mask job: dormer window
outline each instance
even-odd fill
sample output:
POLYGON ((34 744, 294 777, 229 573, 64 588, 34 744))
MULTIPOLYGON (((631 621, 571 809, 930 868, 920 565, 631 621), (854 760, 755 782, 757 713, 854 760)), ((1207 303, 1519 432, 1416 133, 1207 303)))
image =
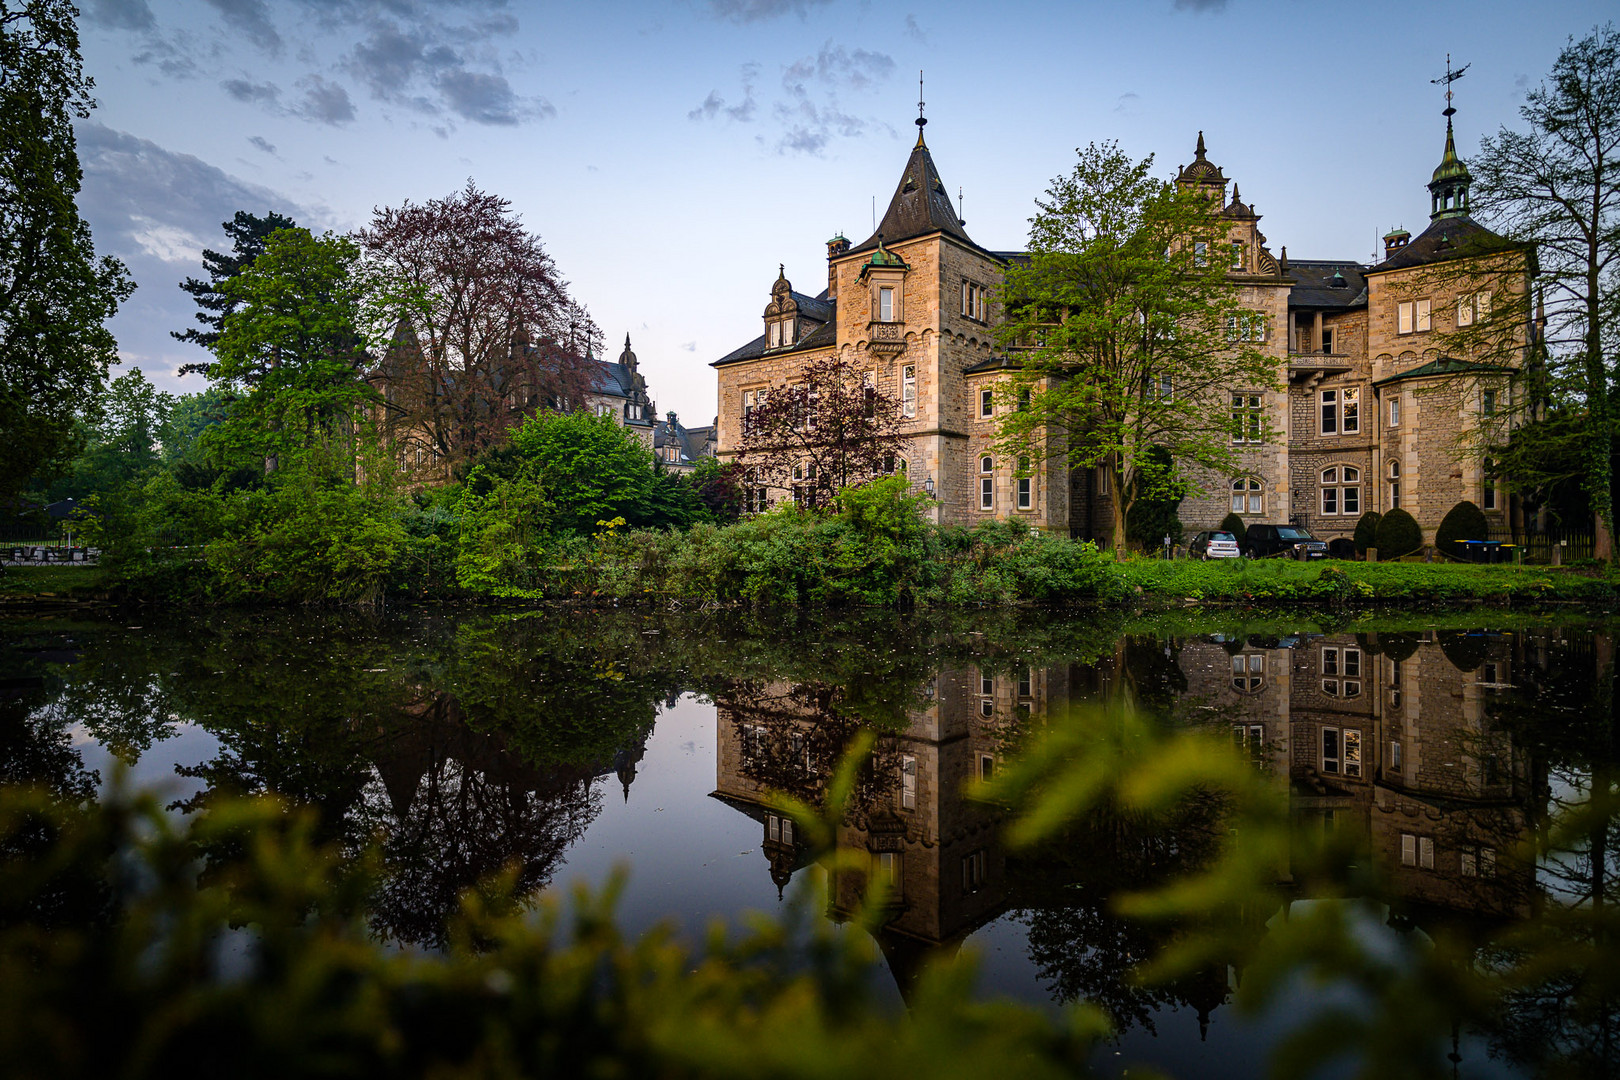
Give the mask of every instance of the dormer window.
POLYGON ((781 334, 782 324, 778 322, 772 322, 768 324, 767 333, 767 348, 774 349, 780 347, 781 343, 781 334))

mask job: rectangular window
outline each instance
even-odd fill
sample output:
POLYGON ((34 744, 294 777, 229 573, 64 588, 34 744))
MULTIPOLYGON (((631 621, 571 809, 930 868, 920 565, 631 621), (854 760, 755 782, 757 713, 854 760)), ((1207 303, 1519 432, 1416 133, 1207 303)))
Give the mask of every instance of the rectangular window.
POLYGON ((1262 396, 1258 394, 1245 394, 1233 393, 1231 399, 1232 439, 1233 443, 1246 443, 1257 444, 1262 442, 1263 419, 1262 408, 1262 396))
POLYGON ((1323 515, 1335 515, 1339 514, 1338 505, 1338 498, 1339 488, 1323 488, 1321 497, 1322 511, 1323 515))
POLYGON ((1396 395, 1391 397, 1388 404, 1388 413, 1389 417, 1388 426, 1397 428, 1400 424, 1401 408, 1400 398, 1397 391, 1396 395))
POLYGON ((1403 335, 1413 333, 1413 304, 1409 302, 1400 302, 1397 306, 1398 317, 1397 324, 1397 333, 1403 335))
POLYGON ((1340 743, 1340 731, 1336 728, 1322 728, 1321 733, 1321 771, 1326 774, 1338 775, 1340 771, 1341 760, 1340 743))
POLYGON ((781 841, 780 831, 781 819, 776 815, 772 814, 767 816, 768 830, 768 838, 772 841, 781 841))
POLYGON ((963 888, 965 893, 973 893, 983 886, 987 878, 987 856, 984 850, 980 849, 963 858, 962 863, 963 888))
POLYGON ((1346 515, 1359 516, 1360 512, 1359 499, 1360 487, 1344 487, 1342 491, 1342 513, 1346 515))
POLYGON ((1324 647, 1322 651, 1322 674, 1327 675, 1340 675, 1340 650, 1336 647, 1324 647))
POLYGON ((1457 325, 1459 329, 1473 325, 1475 312, 1473 296, 1465 296, 1459 300, 1457 310, 1457 325))
POLYGON ((1343 735, 1343 758, 1344 776, 1349 777, 1360 777, 1362 773, 1362 755, 1361 734, 1360 730, 1344 730, 1343 735))
POLYGON ((916 758, 912 755, 903 755, 901 763, 901 805, 903 809, 914 809, 916 805, 917 779, 916 770, 916 758))
POLYGON ((1428 332, 1431 328, 1431 302, 1427 299, 1415 301, 1415 329, 1419 332, 1428 332))
POLYGON ((1111 491, 1111 469, 1107 466, 1103 466, 1098 469, 1097 491, 1101 494, 1109 494, 1111 491))
POLYGON ((902 854, 898 852, 878 852, 876 859, 876 881, 886 892, 886 899, 890 902, 897 902, 903 899, 902 870, 902 854))
POLYGON ((962 286, 962 314, 969 319, 981 322, 987 321, 987 300, 984 288, 980 285, 970 282, 964 282, 962 286))
POLYGON ((901 370, 902 398, 902 415, 907 418, 912 418, 916 416, 917 408, 917 390, 916 365, 904 365, 901 370))
POLYGON ((1390 762, 1392 770, 1399 772, 1402 768, 1402 744, 1398 741, 1391 741, 1390 746, 1390 762))
POLYGON ((1333 435, 1338 434, 1338 392, 1331 390, 1321 391, 1320 400, 1320 435, 1333 435))
POLYGON ((1484 416, 1494 416, 1496 411, 1496 390, 1487 389, 1482 391, 1482 400, 1481 410, 1484 416))
POLYGON ((771 322, 768 327, 767 334, 767 348, 772 349, 779 347, 781 343, 780 338, 781 324, 777 322, 771 322))
POLYGON ((1415 866, 1417 859, 1417 838, 1414 834, 1401 833, 1401 863, 1406 866, 1415 866))
POLYGON ((1226 339, 1229 341, 1236 341, 1239 337, 1239 317, 1235 315, 1230 315, 1226 317, 1226 339))
POLYGON ((1354 434, 1359 433, 1359 389, 1346 389, 1341 391, 1342 409, 1342 434, 1354 434))
POLYGON ((980 693, 984 696, 993 696, 994 692, 994 683, 992 677, 985 675, 981 675, 980 682, 980 693))
POLYGON ((1031 402, 1031 389, 1028 387, 1020 387, 1017 392, 1016 403, 1017 411, 1024 412, 1029 410, 1031 402))
POLYGON ((1194 242, 1194 264, 1198 267, 1205 267, 1208 263, 1208 244, 1202 241, 1194 242))
POLYGON ((894 322, 894 289, 890 287, 881 287, 878 291, 878 321, 883 322, 894 322))
POLYGON ((1231 245, 1232 251, 1232 259, 1230 264, 1231 268, 1238 269, 1244 268, 1244 245, 1240 242, 1233 241, 1231 245))
POLYGON ((989 389, 985 389, 980 391, 980 413, 981 417, 989 417, 993 415, 993 391, 989 389))
POLYGON ((994 757, 989 754, 981 754, 979 757, 979 780, 987 782, 992 779, 994 771, 994 757))
POLYGON ((1019 675, 1017 689, 1017 693, 1020 698, 1026 698, 1031 697, 1032 691, 1032 677, 1030 669, 1026 667, 1019 670, 1019 675))
POLYGON ((1421 835, 1418 839, 1418 846, 1419 866, 1423 869, 1434 869, 1434 841, 1432 837, 1421 835))
POLYGON ((994 494, 993 477, 985 476, 980 479, 980 509, 985 511, 994 510, 994 494))
POLYGON ((1019 509, 1028 510, 1032 508, 1032 477, 1019 477, 1017 483, 1017 504, 1019 509))

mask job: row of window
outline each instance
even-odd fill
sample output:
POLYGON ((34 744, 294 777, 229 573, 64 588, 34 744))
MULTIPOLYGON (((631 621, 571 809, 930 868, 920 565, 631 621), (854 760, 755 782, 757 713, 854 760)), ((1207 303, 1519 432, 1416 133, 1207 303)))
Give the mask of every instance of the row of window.
MULTIPOLYGON (((1409 301, 1399 301, 1396 306, 1397 322, 1397 333, 1401 335, 1426 332, 1432 329, 1431 299, 1416 299, 1409 301)), ((1489 292, 1481 291, 1462 296, 1457 302, 1456 323, 1457 328, 1464 328, 1489 319, 1491 308, 1491 297, 1489 292)))
MULTIPOLYGON (((1328 516, 1358 516, 1362 510, 1360 469, 1353 466, 1333 466, 1319 473, 1321 514, 1328 516)), ((1264 487, 1261 480, 1251 477, 1241 477, 1231 481, 1230 511, 1242 515, 1259 515, 1264 513, 1264 487)), ((1402 498, 1402 468, 1399 460, 1389 460, 1386 465, 1387 508, 1400 509, 1402 498)), ((1493 478, 1488 475, 1493 466, 1488 458, 1484 464, 1485 475, 1481 487, 1481 509, 1498 510, 1498 492, 1493 478)))
MULTIPOLYGON (((1404 866, 1430 870, 1435 869, 1435 839, 1431 836, 1409 833, 1401 833, 1401 861, 1404 866)), ((1491 877, 1496 873, 1496 854, 1494 848, 1488 846, 1466 845, 1458 849, 1459 858, 1458 868, 1462 877, 1491 877)))
MULTIPOLYGON (((1233 240, 1230 244, 1230 260, 1227 265, 1232 269, 1244 269, 1246 265, 1246 248, 1243 242, 1233 240)), ((1196 241, 1193 246, 1194 250, 1194 265, 1200 267, 1208 266, 1210 245, 1206 242, 1196 241)))
MULTIPOLYGON (((979 485, 980 493, 980 510, 990 511, 995 508, 995 492, 994 461, 991 456, 981 456, 979 485)), ((1026 511, 1033 508, 1033 477, 1026 475, 1015 476, 1015 504, 1017 509, 1026 511)), ((1018 462, 1018 472, 1027 473, 1030 467, 1029 457, 1019 457, 1018 462)))

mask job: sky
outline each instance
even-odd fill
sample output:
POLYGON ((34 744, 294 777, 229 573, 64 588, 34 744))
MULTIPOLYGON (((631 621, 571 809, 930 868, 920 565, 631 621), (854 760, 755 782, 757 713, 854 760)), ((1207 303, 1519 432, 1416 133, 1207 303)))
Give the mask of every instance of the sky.
POLYGON ((677 411, 685 424, 706 424, 716 411, 714 360, 757 336, 779 263, 803 293, 826 287, 825 241, 838 232, 860 242, 894 191, 914 139, 921 70, 930 150, 972 238, 993 251, 1022 248, 1035 201, 1087 143, 1113 140, 1167 174, 1191 159, 1197 135, 1259 213, 1273 253, 1286 245, 1292 258, 1371 258, 1384 231, 1426 225, 1427 181, 1444 145, 1443 90, 1430 82, 1452 65, 1470 65, 1456 87, 1458 150, 1472 155, 1481 135, 1517 125, 1525 91, 1542 81, 1563 45, 1613 16, 1607 2, 1307 4, 1298 0, 1168 0, 960 3, 949 0, 600 0, 562 4, 492 0, 80 0, 83 56, 100 106, 77 129, 85 182, 79 203, 100 251, 124 260, 139 288, 112 324, 123 360, 172 393, 202 390, 201 377, 174 372, 206 355, 168 335, 191 324, 195 306, 177 283, 202 274, 201 249, 226 247, 221 224, 239 210, 281 212, 316 230, 348 231, 366 224, 375 209, 452 195, 469 180, 509 200, 605 332, 613 357, 629 333, 659 412, 677 411))

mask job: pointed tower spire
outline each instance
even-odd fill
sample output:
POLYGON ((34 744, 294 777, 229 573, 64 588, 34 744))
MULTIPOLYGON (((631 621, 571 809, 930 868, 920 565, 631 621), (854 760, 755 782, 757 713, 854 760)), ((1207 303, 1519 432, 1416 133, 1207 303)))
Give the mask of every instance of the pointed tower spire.
POLYGON ((866 241, 849 250, 861 253, 877 247, 879 236, 888 245, 937 232, 944 232, 972 244, 953 205, 921 134, 927 118, 921 114, 926 103, 919 99, 918 127, 920 136, 908 159, 896 190, 885 212, 876 223, 872 234, 866 241))
POLYGON ((1430 82, 1445 85, 1446 107, 1442 113, 1446 118, 1446 140, 1441 163, 1435 169, 1428 187, 1431 192, 1431 220, 1453 217, 1466 217, 1468 210, 1468 192, 1472 177, 1456 151, 1452 118, 1457 110, 1452 106, 1453 94, 1452 85, 1466 73, 1469 65, 1453 70, 1448 52, 1446 60, 1446 74, 1430 82))

